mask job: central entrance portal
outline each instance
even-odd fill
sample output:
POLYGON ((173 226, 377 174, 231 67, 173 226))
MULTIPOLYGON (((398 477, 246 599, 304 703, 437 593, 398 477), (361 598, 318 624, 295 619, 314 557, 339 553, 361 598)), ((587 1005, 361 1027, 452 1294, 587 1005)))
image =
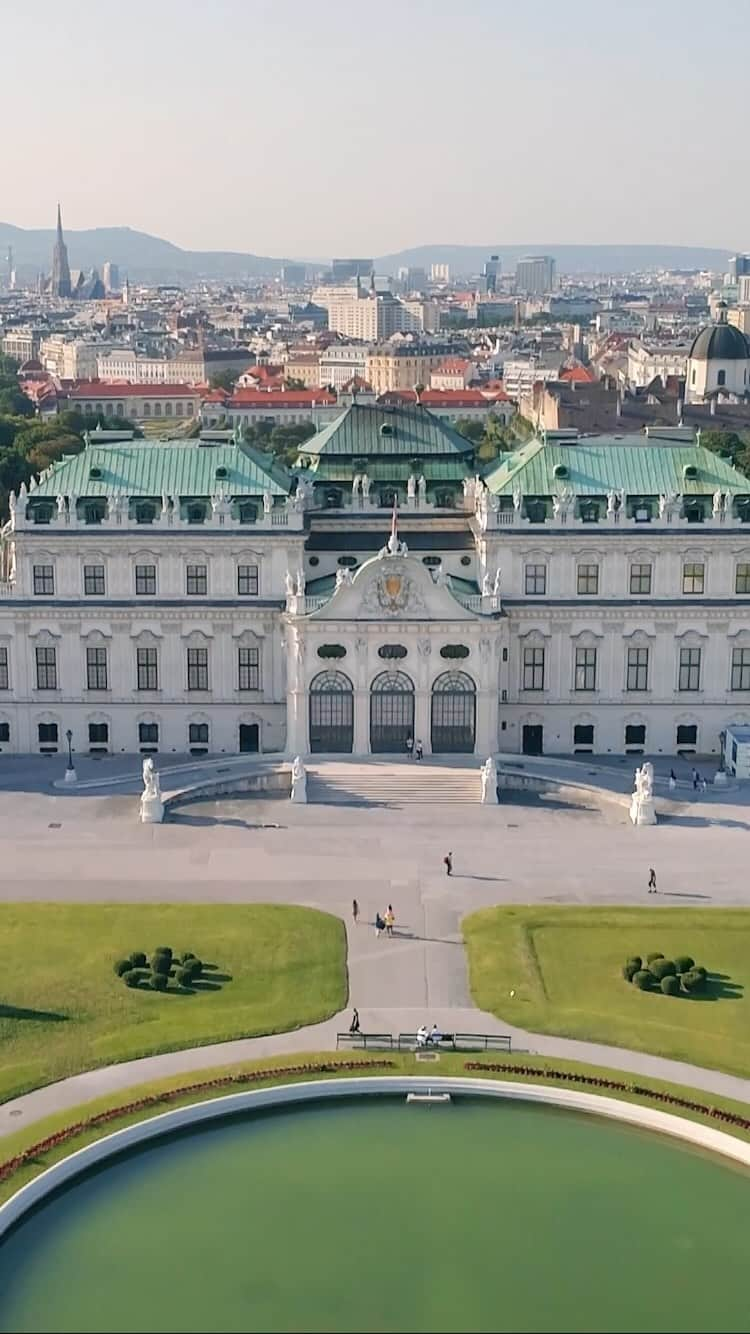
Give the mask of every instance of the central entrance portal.
POLYGON ((311 682, 309 696, 309 743, 311 753, 351 753, 353 748, 353 687, 348 677, 342 672, 331 670, 319 674, 311 682))
POLYGON ((414 737, 414 684, 404 672, 382 672, 372 683, 370 698, 370 748, 372 753, 405 753, 407 740, 414 737))

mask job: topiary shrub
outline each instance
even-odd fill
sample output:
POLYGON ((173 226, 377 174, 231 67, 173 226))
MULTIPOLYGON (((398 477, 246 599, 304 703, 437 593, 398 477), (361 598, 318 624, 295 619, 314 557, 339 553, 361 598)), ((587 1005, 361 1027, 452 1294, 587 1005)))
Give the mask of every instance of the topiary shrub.
POLYGON ((704 966, 700 965, 695 965, 691 971, 701 975, 705 978, 707 978, 707 971, 704 966))
POLYGON ((665 977, 676 974, 676 967, 674 961, 663 958, 653 960, 650 966, 650 971, 659 982, 665 977))
POLYGON ((695 967, 694 960, 688 956, 678 956, 675 960, 675 966, 678 975, 688 972, 695 967))
POLYGON ((634 964, 637 971, 643 967, 643 962, 641 956, 632 956, 627 960, 628 964, 634 964))
POLYGON ((649 970, 637 970, 633 975, 632 980, 633 984, 639 989, 644 990, 648 990, 652 985, 654 981, 654 976, 649 970))
POLYGON ((152 958, 158 955, 167 956, 171 960, 173 956, 173 952, 170 947, 160 946, 153 951, 152 958))
POLYGON ((181 960, 183 964, 187 963, 188 961, 196 958, 197 957, 192 951, 187 951, 181 956, 181 960))
POLYGON ((631 982, 636 972, 640 971, 640 967, 637 960, 628 960, 622 969, 623 976, 627 982, 631 982))
POLYGON ((129 956, 132 967, 137 968, 144 968, 147 964, 147 958, 145 953, 141 951, 134 951, 129 956))
POLYGON ((154 971, 151 975, 150 984, 153 990, 158 991, 166 991, 168 984, 168 976, 163 972, 154 971))
POLYGON ((123 980, 128 987, 137 988, 143 979, 144 975, 144 970, 138 969, 131 969, 123 974, 123 980))
POLYGON ((706 983, 705 974, 694 969, 682 975, 681 979, 682 985, 687 993, 691 995, 701 994, 705 989, 706 983))
POLYGON ((188 960, 185 966, 190 969, 193 979, 201 977, 203 966, 202 961, 194 956, 188 960))
POLYGON ((177 983, 182 987, 190 987, 193 977, 193 973, 189 966, 181 966, 177 968, 175 976, 177 983))
POLYGON ((673 996, 681 995, 681 987, 679 978, 673 974, 667 974, 662 977, 660 983, 661 990, 664 995, 673 996))
POLYGON ((113 967, 115 974, 120 977, 132 969, 133 965, 131 959, 121 959, 116 961, 113 967))
POLYGON ((659 952, 653 952, 646 955, 646 963, 649 965, 656 960, 664 958, 663 953, 659 952))
POLYGON ((151 969, 153 973, 168 977, 172 964, 171 956, 164 953, 156 953, 152 956, 151 965, 151 969))

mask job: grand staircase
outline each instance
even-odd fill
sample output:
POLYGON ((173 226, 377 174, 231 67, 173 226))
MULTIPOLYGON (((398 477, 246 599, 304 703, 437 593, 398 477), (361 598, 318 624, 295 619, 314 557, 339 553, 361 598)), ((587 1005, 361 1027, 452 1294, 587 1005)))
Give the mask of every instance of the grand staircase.
POLYGON ((457 763, 429 761, 419 762, 337 760, 311 761, 307 766, 307 803, 365 806, 401 806, 409 804, 465 803, 476 804, 480 801, 481 783, 478 760, 474 759, 465 764, 457 757, 457 763))

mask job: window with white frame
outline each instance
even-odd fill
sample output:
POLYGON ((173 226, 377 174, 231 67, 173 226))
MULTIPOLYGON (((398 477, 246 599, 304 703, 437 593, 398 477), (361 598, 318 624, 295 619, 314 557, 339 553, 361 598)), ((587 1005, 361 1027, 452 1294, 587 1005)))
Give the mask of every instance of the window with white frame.
POLYGON ((530 596, 546 595, 546 565, 543 563, 530 563, 525 565, 525 594, 530 596))
POLYGON ((54 568, 52 564, 35 564, 33 567, 33 591, 35 596, 54 595, 54 568))
POLYGON ((743 562, 737 564, 736 568, 735 583, 735 591, 739 594, 750 594, 750 563, 743 562))
POLYGON ((260 669, 259 650, 257 646, 239 646, 238 651, 238 687, 240 691, 256 691, 260 689, 260 669))
POLYGON ((187 691, 208 691, 208 649, 204 647, 188 647, 187 652, 187 691))
POLYGON ((186 591, 188 595, 207 595, 207 566, 204 564, 188 564, 186 572, 186 591))
POLYGON ((541 646, 525 646, 523 652, 522 689, 526 691, 543 691, 544 685, 545 649, 541 646))
POLYGON ((575 650, 575 664, 574 685, 575 691, 595 691, 596 684, 597 651, 595 647, 577 646, 575 650))
POLYGON ((652 582, 652 567, 650 563, 637 562, 630 565, 630 591, 631 595, 650 595, 652 582))
POLYGON ((0 690, 5 690, 9 689, 9 655, 7 646, 0 646, 0 690))
POLYGON ((239 564, 237 568, 237 591, 239 596, 257 596, 259 589, 259 569, 257 564, 239 564))
POLYGON ((35 650, 36 664, 36 690, 57 690, 57 682, 56 649, 52 646, 37 646, 35 650))
POLYGON ((138 691, 158 690, 158 648, 149 646, 137 647, 136 654, 137 676, 137 687, 138 691))
POLYGON ((97 564, 95 565, 84 565, 84 596, 103 596, 105 592, 105 565, 97 564))
POLYGON ((627 691, 645 691, 648 686, 649 648, 642 646, 629 646, 627 650, 627 664, 626 687, 627 691))
POLYGON ((107 658, 107 649, 103 646, 87 646, 86 651, 87 689, 91 691, 106 691, 108 687, 107 658))
POLYGON ((750 691, 750 647, 734 647, 732 651, 731 668, 731 691, 750 691))
POLYGON ((703 594, 705 583, 705 565, 700 562, 685 562, 683 566, 682 588, 683 594, 703 594))
POLYGON ((156 566, 153 564, 137 564, 135 568, 135 591, 137 596, 146 595, 155 595, 156 591, 156 566))
POLYGON ((700 684, 701 648, 692 646, 682 646, 679 651, 679 664, 678 687, 679 691, 699 691, 700 684))
POLYGON ((577 566, 577 593, 580 595, 596 595, 598 592, 599 580, 599 568, 597 564, 593 563, 584 563, 577 566))

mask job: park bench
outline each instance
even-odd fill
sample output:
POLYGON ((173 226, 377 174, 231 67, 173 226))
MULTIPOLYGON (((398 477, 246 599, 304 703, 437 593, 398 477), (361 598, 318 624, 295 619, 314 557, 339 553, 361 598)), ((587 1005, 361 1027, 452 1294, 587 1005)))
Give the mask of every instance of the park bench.
MULTIPOLYGON (((419 1049, 463 1052, 495 1050, 511 1051, 511 1035, 453 1033, 442 1036, 440 1042, 436 1044, 428 1041, 424 1048, 419 1049)), ((398 1050, 417 1050, 417 1033, 400 1033, 398 1039, 398 1050)))

